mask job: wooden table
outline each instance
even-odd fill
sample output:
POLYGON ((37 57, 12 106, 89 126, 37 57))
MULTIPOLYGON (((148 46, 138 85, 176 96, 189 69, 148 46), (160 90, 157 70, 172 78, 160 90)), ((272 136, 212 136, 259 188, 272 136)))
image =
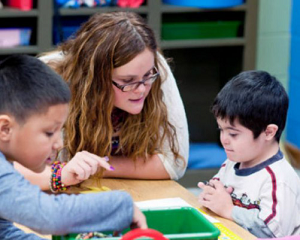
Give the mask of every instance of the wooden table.
MULTIPOLYGON (((197 200, 197 197, 186 189, 176 182, 171 180, 141 180, 109 179, 103 179, 102 182, 103 186, 109 187, 110 189, 115 190, 122 189, 127 191, 133 197, 134 201, 141 201, 158 199, 167 198, 179 197, 181 198, 194 207, 201 207, 197 200)), ((206 212, 213 217, 217 219, 226 227, 242 238, 244 240, 248 240, 257 239, 257 238, 241 227, 235 223, 229 220, 219 217, 215 214, 207 210, 202 208, 206 212)))
MULTIPOLYGON (((124 190, 131 194, 135 202, 139 201, 152 200, 156 199, 169 198, 179 197, 181 198, 194 207, 201 207, 197 200, 196 196, 176 182, 171 180, 138 180, 116 179, 103 179, 101 182, 103 186, 110 188, 112 190, 124 190)), ((201 209, 203 210, 213 217, 217 219, 226 227, 245 240, 249 240, 256 239, 253 235, 235 223, 229 220, 219 217, 206 209, 201 209)), ((51 239, 50 236, 42 236, 49 239, 51 239)), ((25 228, 21 227, 23 229, 25 228)))

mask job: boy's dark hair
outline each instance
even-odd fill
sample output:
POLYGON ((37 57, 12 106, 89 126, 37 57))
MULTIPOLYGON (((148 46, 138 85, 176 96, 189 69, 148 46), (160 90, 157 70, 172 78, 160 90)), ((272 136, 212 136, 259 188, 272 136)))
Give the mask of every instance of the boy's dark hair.
POLYGON ((278 142, 285 126, 289 102, 287 94, 284 88, 278 80, 265 71, 245 71, 232 78, 222 89, 218 94, 214 101, 211 109, 216 118, 228 119, 232 125, 236 118, 240 124, 252 131, 255 139, 264 131, 269 124, 275 124, 279 127, 275 137, 278 142))
POLYGON ((71 97, 68 85, 63 81, 61 77, 40 60, 34 57, 25 55, 14 55, 7 58, 0 63, 0 114, 11 114, 17 121, 22 122, 26 120, 26 118, 34 114, 42 113, 47 111, 49 107, 58 104, 64 104, 69 102, 71 97))

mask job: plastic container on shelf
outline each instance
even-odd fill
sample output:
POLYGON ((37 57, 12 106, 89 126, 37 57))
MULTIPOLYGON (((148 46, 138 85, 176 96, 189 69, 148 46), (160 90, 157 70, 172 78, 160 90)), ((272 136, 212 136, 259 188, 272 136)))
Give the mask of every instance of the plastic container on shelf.
POLYGON ((244 0, 163 0, 163 3, 168 4, 183 6, 193 7, 206 8, 221 8, 232 7, 238 5, 240 5, 244 3, 244 0))
POLYGON ((20 46, 26 46, 30 44, 31 32, 32 32, 30 28, 0 28, 0 48, 4 48, 20 46))
MULTIPOLYGON (((79 28, 81 26, 63 26, 61 32, 62 30, 62 41, 64 41, 71 37, 79 28)), ((60 34, 57 28, 54 28, 53 33, 53 42, 55 45, 61 43, 60 34)))
POLYGON ((31 0, 8 0, 8 6, 15 8, 17 8, 24 11, 28 11, 32 9, 33 5, 33 1, 31 0))
MULTIPOLYGON (((188 207, 177 207, 172 208, 156 209, 143 210, 147 220, 148 227, 156 230, 163 234, 167 239, 173 240, 187 240, 191 239, 198 240, 204 239, 206 240, 210 240, 214 239, 217 240, 220 233, 219 229, 217 228, 202 215, 199 211, 194 208, 188 207)), ((78 234, 70 234, 65 236, 53 236, 52 240, 75 240, 78 234)), ((121 239, 121 235, 120 237, 105 237, 106 240, 114 240, 121 239)), ((125 234, 131 230, 127 229, 121 234, 125 234)), ((113 234, 110 232, 104 232, 104 234, 113 234)))
POLYGON ((77 17, 75 18, 77 19, 73 18, 62 19, 59 26, 58 26, 57 22, 54 22, 53 29, 53 43, 54 45, 58 44, 62 41, 64 41, 71 37, 72 35, 76 33, 76 31, 80 28, 81 24, 82 24, 88 20, 88 17, 77 17))
POLYGON ((233 38, 238 36, 238 32, 241 21, 214 21, 212 22, 197 22, 165 23, 162 24, 162 40, 166 40, 194 39, 217 38, 233 38))

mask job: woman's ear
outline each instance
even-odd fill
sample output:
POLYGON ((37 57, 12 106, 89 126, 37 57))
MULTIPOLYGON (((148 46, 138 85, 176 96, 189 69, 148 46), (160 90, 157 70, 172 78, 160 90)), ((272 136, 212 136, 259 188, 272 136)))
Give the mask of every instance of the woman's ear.
POLYGON ((266 129, 265 132, 267 141, 268 140, 272 140, 275 136, 278 130, 278 126, 275 124, 269 124, 266 129))
POLYGON ((9 141, 11 136, 13 121, 13 120, 10 116, 6 115, 0 115, 0 140, 3 141, 9 141))

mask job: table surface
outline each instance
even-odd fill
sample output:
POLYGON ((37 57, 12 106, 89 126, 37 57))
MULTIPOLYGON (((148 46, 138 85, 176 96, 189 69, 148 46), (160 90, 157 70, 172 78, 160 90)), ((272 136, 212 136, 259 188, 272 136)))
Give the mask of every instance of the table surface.
POLYGON ((130 193, 134 200, 135 201, 141 201, 158 199, 179 197, 181 198, 194 207, 200 208, 211 216, 217 219, 226 227, 243 239, 248 240, 257 239, 257 238, 234 222, 217 216, 217 215, 207 209, 203 209, 198 202, 196 196, 190 192, 185 188, 176 182, 171 180, 142 180, 112 179, 102 179, 102 185, 108 187, 112 190, 120 189, 125 190, 130 193))
MULTIPOLYGON (((135 202, 140 201, 159 199, 180 197, 181 198, 194 207, 199 207, 211 216, 217 219, 226 227, 243 239, 250 240, 257 238, 251 234, 246 230, 241 227, 235 223, 229 220, 219 217, 206 209, 201 208, 196 196, 176 182, 171 180, 139 180, 117 179, 102 179, 102 185, 111 189, 112 190, 124 190, 131 194, 131 195, 135 202)), ((27 232, 31 232, 27 229, 22 226, 20 227, 27 232)), ((42 236, 46 238, 51 239, 51 236, 42 236)))

